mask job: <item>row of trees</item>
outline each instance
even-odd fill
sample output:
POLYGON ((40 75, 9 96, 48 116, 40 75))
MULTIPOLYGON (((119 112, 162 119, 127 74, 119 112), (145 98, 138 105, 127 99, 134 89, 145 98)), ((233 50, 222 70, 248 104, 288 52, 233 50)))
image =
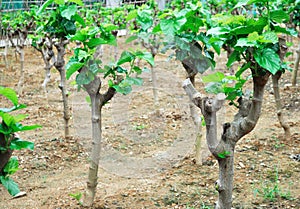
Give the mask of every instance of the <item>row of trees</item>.
MULTIPOLYGON (((20 37, 26 38, 30 31, 35 31, 31 36, 35 48, 41 52, 45 64, 46 76, 43 84, 46 92, 46 85, 50 75, 50 70, 53 66, 59 71, 61 80, 59 87, 61 89, 64 105, 65 136, 69 137, 69 124, 70 116, 68 104, 68 94, 66 80, 74 76, 79 89, 87 91, 91 101, 92 117, 93 143, 87 187, 84 200, 85 205, 91 206, 95 197, 101 140, 101 115, 102 107, 118 92, 124 94, 130 93, 133 85, 142 85, 143 81, 137 76, 144 71, 136 63, 137 59, 146 61, 151 65, 152 74, 154 99, 158 105, 154 64, 154 58, 160 52, 172 51, 175 58, 181 62, 187 74, 187 79, 183 85, 192 102, 190 106, 197 134, 198 157, 201 145, 201 116, 197 115, 196 107, 200 107, 206 126, 206 136, 208 147, 219 164, 219 178, 216 183, 216 188, 219 193, 219 198, 216 204, 216 208, 232 208, 233 171, 234 149, 237 142, 254 128, 259 118, 263 99, 264 88, 268 81, 269 77, 273 78, 274 90, 279 93, 278 82, 280 75, 291 68, 285 60, 287 45, 282 35, 297 36, 295 29, 299 23, 299 1, 258 1, 254 0, 234 1, 209 1, 205 4, 195 1, 172 1, 165 9, 159 8, 155 1, 151 1, 137 8, 131 6, 124 10, 119 8, 108 10, 100 6, 96 9, 86 9, 80 0, 61 1, 57 0, 49 0, 40 8, 33 8, 22 17, 26 18, 18 21, 9 14, 4 15, 2 26, 7 30, 9 39, 20 33, 20 37), (142 46, 149 51, 125 51, 121 53, 120 57, 116 56, 112 63, 104 63, 101 59, 101 48, 105 45, 116 46, 118 31, 124 28, 130 29, 132 35, 126 41, 140 40, 142 46), (216 97, 210 98, 199 93, 195 86, 195 76, 215 67, 216 63, 215 54, 220 54, 222 50, 226 51, 228 59, 226 66, 235 72, 229 76, 222 72, 216 72, 201 79, 209 85, 205 86, 207 92, 216 94, 216 97), (216 113, 224 104, 225 100, 229 100, 231 104, 237 106, 237 113, 232 122, 223 123, 223 133, 218 135, 216 129, 217 120, 216 113), (72 42, 77 44, 73 52, 73 56, 65 63, 66 46, 72 42), (253 80, 253 89, 250 94, 244 92, 243 86, 248 80, 253 80), (48 5, 56 4, 55 10, 47 10, 48 5), (291 28, 286 28, 284 24, 290 24, 291 28), (108 86, 107 90, 103 90, 104 86, 108 86), (225 10, 219 11, 220 6, 225 10)), ((21 52, 21 72, 23 72, 24 52, 21 52)), ((14 47, 18 50, 22 50, 23 44, 14 47)), ((286 132, 287 138, 290 133, 286 132)), ((19 83, 22 83, 22 76, 19 83)))

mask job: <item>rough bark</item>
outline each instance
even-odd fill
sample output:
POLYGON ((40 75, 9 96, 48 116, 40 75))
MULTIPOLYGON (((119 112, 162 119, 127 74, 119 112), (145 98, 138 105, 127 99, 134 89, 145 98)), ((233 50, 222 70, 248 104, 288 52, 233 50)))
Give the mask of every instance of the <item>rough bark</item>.
POLYGON ((42 38, 37 44, 37 46, 33 46, 35 49, 41 53, 45 66, 44 65, 45 73, 45 77, 43 82, 42 85, 43 88, 46 96, 47 98, 47 84, 50 80, 51 76, 51 72, 50 71, 53 66, 53 64, 55 61, 55 57, 54 57, 52 40, 48 37, 44 37, 46 38, 42 38))
MULTIPOLYGON (((275 99, 276 106, 278 119, 281 126, 284 130, 285 136, 286 139, 290 139, 291 135, 290 130, 290 128, 288 124, 284 119, 282 110, 283 111, 281 102, 279 86, 279 79, 281 78, 283 71, 279 70, 275 75, 272 75, 272 79, 274 95, 275 99)), ((280 38, 279 41, 280 50, 278 52, 279 55, 281 60, 283 61, 284 59, 284 57, 287 51, 287 48, 285 39, 280 38)))
MULTIPOLYGON (((203 138, 202 129, 202 120, 198 113, 196 108, 197 108, 191 101, 189 105, 191 116, 193 120, 195 127, 196 138, 195 143, 195 160, 196 164, 201 165, 203 160, 202 157, 202 136, 203 138)), ((189 76, 189 78, 193 86, 195 86, 195 78, 196 74, 193 74, 189 76)))
MULTIPOLYGON (((196 164, 201 165, 202 163, 202 136, 203 138, 202 129, 202 122, 201 118, 198 114, 196 107, 193 103, 194 102, 190 102, 189 106, 192 119, 194 123, 195 127, 196 138, 195 143, 195 158, 196 164)), ((182 64, 185 69, 187 74, 187 78, 190 79, 191 82, 194 87, 195 85, 195 76, 197 75, 198 71, 191 65, 189 61, 185 61, 185 59, 182 63, 182 64)))
MULTIPOLYGON (((12 150, 8 150, 4 151, 0 151, 0 173, 1 173, 3 169, 9 160, 13 152, 12 150)), ((5 139, 4 135, 1 132, 0 134, 0 147, 7 147, 7 143, 8 143, 5 139)))
POLYGON ((298 48, 296 51, 296 57, 294 65, 294 70, 292 76, 292 86, 294 86, 295 87, 297 83, 297 76, 299 67, 300 57, 300 42, 298 48))
POLYGON ((183 86, 186 92, 195 105, 200 108, 205 120, 207 133, 206 136, 208 147, 214 157, 218 160, 219 166, 219 178, 216 182, 216 189, 219 193, 219 197, 215 209, 231 209, 232 205, 232 201, 233 179, 234 169, 233 165, 234 161, 234 149, 237 142, 244 136, 253 130, 259 118, 261 111, 264 89, 270 75, 267 71, 265 75, 257 76, 255 72, 252 70, 253 82, 253 98, 250 100, 246 98, 241 98, 238 100, 239 104, 239 110, 232 122, 223 124, 223 132, 220 137, 218 137, 217 130, 217 122, 216 113, 222 106, 226 98, 224 94, 219 94, 214 98, 209 98, 202 95, 195 89, 189 79, 185 80, 183 86))
POLYGON ((30 29, 31 25, 31 22, 30 24, 23 29, 24 30, 18 29, 14 31, 10 27, 8 30, 8 37, 12 45, 15 49, 15 51, 20 57, 20 76, 17 87, 19 96, 20 95, 22 95, 22 90, 24 82, 24 58, 25 54, 24 49, 26 38, 27 40, 28 30, 30 29), (13 40, 14 37, 17 37, 18 41, 18 42, 16 45, 13 40))
POLYGON ((286 139, 290 139, 291 136, 290 127, 286 121, 284 119, 282 111, 282 107, 280 95, 279 86, 279 80, 282 74, 282 72, 278 72, 274 75, 272 75, 272 79, 274 95, 275 99, 276 106, 278 119, 281 126, 284 130, 285 136, 286 139))
POLYGON ((0 52, 1 57, 2 55, 5 63, 5 69, 8 69, 9 65, 8 67, 8 61, 7 57, 8 53, 9 41, 8 37, 7 39, 6 37, 5 42, 4 50, 1 54, 0 52))
POLYGON ((54 45, 57 51, 57 54, 56 59, 54 63, 55 68, 59 71, 61 80, 60 81, 59 87, 61 91, 62 95, 64 110, 63 109, 64 115, 64 124, 65 136, 67 139, 70 135, 69 127, 70 113, 68 101, 68 95, 66 82, 66 78, 65 65, 64 56, 66 52, 65 51, 65 47, 69 42, 70 41, 63 39, 61 39, 54 43, 54 45))

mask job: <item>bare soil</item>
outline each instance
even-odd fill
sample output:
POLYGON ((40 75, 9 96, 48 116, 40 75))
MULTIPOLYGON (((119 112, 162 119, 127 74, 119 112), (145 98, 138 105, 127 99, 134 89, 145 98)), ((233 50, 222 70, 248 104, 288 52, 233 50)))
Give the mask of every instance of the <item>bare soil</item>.
MULTIPOLYGON (((193 145, 195 138, 194 128, 189 112, 188 99, 181 86, 185 76, 182 66, 176 61, 166 61, 166 55, 159 55, 156 59, 156 69, 158 81, 159 107, 155 106, 153 101, 151 73, 143 73, 144 85, 140 87, 135 87, 130 95, 125 96, 117 94, 103 109, 103 142, 97 191, 94 208, 212 208, 218 196, 214 184, 218 177, 218 166, 216 160, 212 158, 203 142, 203 156, 205 160, 203 165, 196 165, 193 156, 193 145)), ((19 159, 21 168, 13 177, 20 187, 28 195, 18 198, 11 198, 6 190, 0 185, 0 208, 11 209, 44 209, 83 208, 71 194, 84 193, 88 172, 89 154, 91 143, 90 112, 85 92, 77 92, 71 81, 69 86, 72 117, 71 124, 72 138, 64 139, 61 93, 58 87, 59 75, 53 68, 51 80, 47 87, 48 91, 47 97, 41 85, 44 75, 42 58, 38 52, 28 46, 26 53, 24 94, 20 96, 20 102, 29 106, 22 112, 29 115, 24 124, 41 124, 43 128, 21 134, 21 138, 35 142, 35 151, 22 150, 13 152, 19 159)), ((256 208, 300 208, 300 163, 290 158, 290 154, 300 154, 300 89, 289 87, 291 73, 287 72, 281 81, 281 94, 284 107, 284 116, 291 127, 292 137, 289 141, 285 137, 277 119, 274 99, 270 82, 266 89, 263 108, 260 120, 255 129, 237 144, 235 156, 234 196, 233 207, 237 209, 256 208)), ((9 69, 5 69, 3 59, 0 63, 0 85, 16 89, 19 75, 19 63, 11 51, 9 69)), ((223 122, 230 121, 236 110, 233 106, 226 105, 219 113, 220 127, 223 122)), ((202 89, 199 75, 197 79, 198 90, 202 89)), ((221 56, 218 68, 225 66, 221 56)), ((109 47, 106 51, 108 56, 113 51, 109 47)), ((1 106, 7 103, 0 98, 1 106)))

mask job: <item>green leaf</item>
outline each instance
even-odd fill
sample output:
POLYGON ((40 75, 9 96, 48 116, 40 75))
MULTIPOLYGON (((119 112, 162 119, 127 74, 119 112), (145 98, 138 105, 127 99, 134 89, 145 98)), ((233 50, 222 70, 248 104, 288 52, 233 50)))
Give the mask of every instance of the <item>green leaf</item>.
POLYGON ((13 196, 18 195, 16 194, 20 193, 20 191, 18 186, 9 176, 3 177, 5 176, 0 176, 0 180, 2 185, 8 190, 9 194, 13 196))
POLYGON ((53 0, 47 0, 40 8, 37 12, 37 15, 41 15, 42 11, 43 13, 45 9, 55 1, 53 0))
POLYGON ((150 10, 141 10, 143 11, 138 11, 137 14, 137 19, 136 17, 137 22, 141 25, 141 29, 144 31, 147 31, 153 24, 153 18, 151 13, 153 12, 150 10))
POLYGON ((151 53, 149 52, 145 52, 137 51, 135 55, 139 58, 146 61, 147 62, 152 66, 154 66, 154 59, 151 53))
POLYGON ((113 31, 118 30, 119 27, 113 24, 104 24, 103 27, 108 31, 113 31))
POLYGON ((18 104, 18 98, 16 93, 13 89, 7 88, 0 86, 0 94, 2 95, 12 102, 14 106, 17 106, 18 104))
POLYGON ((22 104, 15 106, 11 108, 0 108, 0 112, 8 113, 16 110, 22 109, 28 107, 26 105, 22 104))
POLYGON ((132 52, 125 51, 123 52, 122 52, 121 56, 118 61, 117 64, 117 65, 121 65, 127 62, 132 62, 130 61, 134 60, 135 57, 134 54, 130 53, 132 52))
POLYGON ((129 94, 132 90, 132 87, 129 85, 122 85, 122 81, 119 85, 115 85, 114 84, 113 89, 114 87, 117 92, 122 94, 125 95, 129 94))
POLYGON ((66 73, 66 78, 69 79, 72 75, 73 74, 83 67, 84 65, 84 63, 76 62, 72 62, 71 64, 67 63, 70 65, 67 65, 66 70, 67 70, 66 73))
POLYGON ((2 119, 4 122, 8 127, 12 127, 15 123, 14 118, 13 116, 7 113, 0 112, 0 117, 2 117, 2 119))
POLYGON ((273 31, 268 31, 262 34, 263 35, 263 39, 258 40, 263 43, 271 43, 275 44, 278 43, 278 38, 277 34, 273 31))
POLYGON ((93 82, 94 76, 95 75, 91 72, 89 71, 85 71, 87 72, 79 72, 81 73, 77 74, 76 78, 76 82, 78 85, 82 85, 89 84, 92 80, 93 82))
POLYGON ((18 123, 17 123, 12 127, 14 132, 25 131, 32 130, 43 127, 39 125, 36 125, 24 126, 18 123))
POLYGON ((139 36, 134 35, 136 36, 131 36, 128 38, 127 38, 125 42, 126 44, 131 42, 139 38, 137 37, 139 36))
POLYGON ((14 156, 10 158, 8 162, 3 169, 3 170, 5 173, 6 174, 10 175, 14 174, 18 169, 19 171, 19 165, 17 157, 14 156))
POLYGON ((224 91, 224 89, 221 83, 215 82, 211 82, 209 83, 205 86, 205 90, 207 93, 214 94, 223 93, 224 91))
POLYGON ((215 72, 217 73, 206 75, 207 76, 202 76, 202 80, 204 83, 215 82, 221 82, 225 77, 223 73, 221 72, 215 72))
POLYGON ((277 71, 281 69, 281 61, 279 55, 273 50, 269 48, 265 48, 263 49, 258 49, 254 51, 254 57, 258 64, 263 68, 275 75, 277 71))
POLYGON ((249 39, 247 38, 242 38, 238 39, 236 44, 235 47, 253 47, 257 46, 256 41, 249 41, 249 39))
POLYGON ((235 74, 236 77, 240 77, 244 71, 246 71, 249 67, 250 69, 251 63, 250 62, 246 63, 245 65, 245 62, 242 66, 235 74))
POLYGON ((128 82, 138 86, 142 86, 143 84, 143 79, 138 77, 133 78, 135 77, 127 77, 126 79, 128 82))
POLYGON ((236 50, 234 50, 229 57, 227 62, 226 65, 229 69, 230 68, 234 62, 235 62, 240 60, 240 52, 236 50))
POLYGON ((86 27, 86 25, 84 20, 80 15, 76 13, 75 15, 74 13, 73 19, 79 23, 82 27, 86 27))
POLYGON ((59 5, 61 5, 65 4, 65 0, 54 0, 55 3, 59 5))
POLYGON ((281 23, 285 21, 287 21, 291 18, 290 17, 287 13, 282 10, 273 10, 271 11, 270 12, 270 17, 274 22, 281 23))
POLYGON ((61 12, 61 16, 69 20, 71 20, 72 16, 74 16, 76 14, 77 10, 77 9, 76 5, 71 5, 69 6, 61 12))
POLYGON ((96 47, 102 44, 106 44, 107 42, 108 41, 101 38, 92 38, 86 45, 91 49, 96 47))
POLYGON ((74 35, 68 36, 68 38, 72 41, 78 41, 83 42, 87 40, 88 38, 86 35, 81 33, 81 31, 76 31, 78 32, 74 35))
POLYGON ((34 143, 32 142, 27 141, 23 141, 23 140, 19 138, 16 138, 12 140, 10 145, 10 149, 13 150, 29 149, 32 150, 34 149, 34 143))
POLYGON ((291 28, 283 28, 279 26, 274 26, 274 28, 275 32, 280 33, 286 34, 296 37, 298 36, 298 33, 295 29, 291 28))
POLYGON ((206 36, 207 35, 217 36, 227 34, 230 32, 228 28, 222 27, 215 27, 210 29, 206 32, 206 36))
POLYGON ((86 50, 79 49, 78 52, 78 61, 86 61, 89 56, 88 52, 84 51, 86 50))
POLYGON ((137 16, 137 10, 133 10, 131 11, 127 14, 126 21, 129 21, 136 18, 137 16))
POLYGON ((79 5, 79 6, 83 6, 84 5, 82 1, 80 0, 68 0, 69 2, 73 2, 79 5))
POLYGON ((162 19, 160 23, 160 27, 164 34, 168 37, 170 36, 173 37, 180 29, 186 22, 187 21, 185 17, 179 17, 175 19, 162 19))
POLYGON ((225 151, 221 153, 218 153, 218 157, 222 158, 223 159, 224 159, 231 154, 229 151, 225 151))

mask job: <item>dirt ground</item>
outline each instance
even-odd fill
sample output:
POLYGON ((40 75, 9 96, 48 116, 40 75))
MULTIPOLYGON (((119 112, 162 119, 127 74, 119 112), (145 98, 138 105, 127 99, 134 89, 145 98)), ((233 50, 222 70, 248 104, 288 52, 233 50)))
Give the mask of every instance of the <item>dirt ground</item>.
MULTIPOLYGON (((195 139, 194 127, 190 117, 188 99, 181 86, 185 76, 182 66, 174 60, 167 61, 166 55, 159 55, 156 59, 156 69, 158 81, 159 107, 155 106, 153 101, 151 73, 143 73, 144 85, 140 87, 135 87, 132 93, 126 96, 117 94, 103 109, 103 142, 97 191, 94 208, 200 208, 205 209, 212 208, 218 195, 213 185, 218 177, 218 166, 216 160, 211 157, 203 143, 203 156, 205 160, 203 165, 196 165, 193 155, 193 143, 195 139)), ((20 102, 29 106, 23 112, 29 115, 24 124, 41 124, 43 128, 21 134, 21 138, 35 142, 35 151, 22 150, 14 153, 19 159, 21 169, 12 177, 27 195, 19 198, 11 198, 5 189, 0 185, 0 209, 46 209, 83 208, 74 196, 84 193, 86 185, 91 141, 90 112, 85 93, 76 91, 76 87, 70 81, 69 85, 70 97, 70 107, 72 114, 70 139, 64 139, 61 94, 58 88, 59 74, 53 68, 47 96, 41 86, 44 75, 43 64, 40 54, 28 46, 26 53, 24 94, 20 96, 20 102)), ((233 207, 237 209, 256 208, 291 208, 296 209, 300 208, 300 163, 290 158, 291 154, 300 154, 300 89, 290 87, 291 73, 287 72, 281 82, 281 93, 284 109, 284 116, 291 128, 292 136, 291 140, 286 140, 278 121, 270 81, 266 89, 261 117, 254 131, 240 140, 236 148, 233 207)), ((16 89, 19 75, 19 65, 12 53, 9 59, 9 69, 5 69, 4 60, 0 60, 0 85, 16 89)), ((235 107, 226 105, 219 113, 220 127, 223 122, 230 121, 235 111, 235 107)), ((199 75, 197 79, 198 90, 201 86, 199 75)), ((221 56, 218 69, 224 64, 221 56)), ((105 53, 111 54, 112 50, 108 48, 105 53)))

